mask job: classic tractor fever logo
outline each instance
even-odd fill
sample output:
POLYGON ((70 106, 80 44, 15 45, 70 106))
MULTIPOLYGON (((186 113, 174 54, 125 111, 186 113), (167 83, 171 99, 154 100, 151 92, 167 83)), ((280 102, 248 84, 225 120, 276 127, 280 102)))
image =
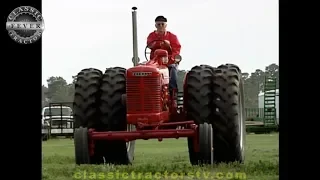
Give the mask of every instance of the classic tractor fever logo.
POLYGON ((12 39, 18 43, 23 44, 29 44, 33 43, 37 41, 41 38, 42 33, 44 29, 44 23, 43 18, 40 12, 36 9, 32 7, 28 6, 22 6, 13 10, 9 15, 7 19, 6 28, 8 31, 9 35, 12 39))

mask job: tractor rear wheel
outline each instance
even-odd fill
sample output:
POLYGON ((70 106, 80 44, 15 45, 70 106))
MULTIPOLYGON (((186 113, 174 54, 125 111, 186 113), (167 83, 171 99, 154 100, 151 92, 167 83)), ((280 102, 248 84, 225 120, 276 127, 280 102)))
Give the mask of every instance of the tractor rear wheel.
MULTIPOLYGON (((75 90, 73 106, 74 110, 74 120, 75 128, 77 129, 81 127, 84 128, 95 128, 95 129, 99 128, 99 119, 100 115, 99 110, 100 85, 100 81, 102 74, 100 70, 92 68, 87 68, 89 69, 84 69, 78 73, 75 85, 75 90)), ((76 159, 76 161, 79 165, 79 162, 94 164, 98 164, 103 163, 103 157, 99 151, 95 151, 95 156, 91 157, 90 161, 83 161, 76 159)), ((86 140, 81 140, 77 139, 85 136, 75 136, 74 139, 75 143, 84 141, 86 140)), ((82 149, 77 149, 78 146, 75 147, 76 154, 79 154, 79 152, 82 152, 82 149)), ((99 142, 97 142, 96 146, 99 147, 99 142)), ((95 148, 98 149, 100 148, 95 148)))
MULTIPOLYGON (((212 106, 213 90, 212 92, 213 69, 211 66, 207 65, 194 66, 187 74, 185 85, 185 89, 184 91, 186 99, 184 99, 185 108, 187 112, 187 118, 190 120, 194 120, 196 124, 200 124, 209 123, 210 125, 213 114, 212 110, 212 106)), ((188 138, 188 143, 189 155, 190 161, 192 165, 198 165, 202 159, 203 163, 202 155, 194 151, 193 144, 193 138, 188 138)))
POLYGON ((88 69, 84 69, 78 73, 75 85, 75 90, 73 106, 74 106, 74 122, 75 128, 79 128, 80 126, 85 127, 91 128, 95 128, 97 124, 99 124, 99 109, 100 87, 100 80, 102 76, 102 72, 97 69, 92 68, 88 69))
MULTIPOLYGON (((122 101, 122 95, 126 93, 126 69, 119 67, 112 68, 107 68, 105 72, 102 77, 101 84, 101 96, 100 100, 101 104, 100 106, 101 116, 101 121, 102 125, 106 130, 111 131, 127 131, 134 130, 135 127, 129 126, 127 124, 126 111, 126 107, 122 101)), ((106 163, 115 164, 130 164, 133 160, 135 145, 135 141, 131 141, 128 143, 122 140, 118 141, 109 141, 105 142, 108 147, 105 152, 104 155, 106 163)))
POLYGON ((245 137, 246 133, 245 124, 244 99, 243 80, 242 82, 241 72, 238 66, 230 64, 226 64, 214 69, 213 88, 213 113, 213 121, 212 125, 214 134, 214 139, 213 143, 214 151, 215 163, 224 162, 226 163, 238 161, 240 163, 244 161, 244 153, 245 137))

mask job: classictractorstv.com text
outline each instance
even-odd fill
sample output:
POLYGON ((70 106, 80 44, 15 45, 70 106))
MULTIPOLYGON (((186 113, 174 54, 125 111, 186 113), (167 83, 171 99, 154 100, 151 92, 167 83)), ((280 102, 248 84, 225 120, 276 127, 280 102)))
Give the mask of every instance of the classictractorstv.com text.
POLYGON ((95 172, 83 171, 79 171, 74 173, 73 178, 81 180, 82 179, 97 179, 101 180, 106 179, 183 179, 187 178, 206 179, 233 179, 233 180, 237 179, 242 180, 247 178, 246 173, 242 172, 207 172, 203 171, 180 173, 170 172, 162 172, 164 173, 157 172, 153 173, 149 172, 139 173, 141 172, 122 172, 118 171, 114 172, 95 172))

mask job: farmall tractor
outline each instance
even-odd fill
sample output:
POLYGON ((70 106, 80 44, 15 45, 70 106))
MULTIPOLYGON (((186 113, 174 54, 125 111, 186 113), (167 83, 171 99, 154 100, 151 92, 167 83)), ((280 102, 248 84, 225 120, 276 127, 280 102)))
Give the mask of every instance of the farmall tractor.
POLYGON ((167 65, 173 63, 181 62, 181 56, 168 53, 168 51, 161 49, 155 50, 155 57, 145 63, 138 64, 137 33, 136 12, 137 8, 132 7, 133 35, 133 57, 134 67, 127 69, 119 67, 107 68, 104 73, 97 69, 92 68, 84 69, 78 73, 75 88, 74 106, 75 130, 74 139, 76 164, 131 164, 134 158, 135 140, 140 139, 146 140, 151 139, 176 138, 187 137, 190 161, 192 165, 199 165, 223 162, 244 162, 245 122, 243 86, 240 69, 235 65, 229 64, 221 65, 216 68, 206 65, 195 66, 184 76, 183 95, 183 107, 177 107, 177 90, 173 90, 173 95, 169 95, 169 73, 167 65))

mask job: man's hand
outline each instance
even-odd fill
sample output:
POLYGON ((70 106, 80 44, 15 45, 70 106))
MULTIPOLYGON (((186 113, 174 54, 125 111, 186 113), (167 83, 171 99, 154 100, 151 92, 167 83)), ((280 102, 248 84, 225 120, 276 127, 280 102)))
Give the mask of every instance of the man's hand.
POLYGON ((166 40, 164 40, 164 41, 166 45, 170 45, 170 41, 166 40))
POLYGON ((162 43, 161 41, 161 46, 164 45, 168 47, 170 47, 170 41, 166 40, 165 39, 162 43))
POLYGON ((151 50, 154 46, 155 46, 157 42, 156 41, 154 42, 148 46, 151 50))

